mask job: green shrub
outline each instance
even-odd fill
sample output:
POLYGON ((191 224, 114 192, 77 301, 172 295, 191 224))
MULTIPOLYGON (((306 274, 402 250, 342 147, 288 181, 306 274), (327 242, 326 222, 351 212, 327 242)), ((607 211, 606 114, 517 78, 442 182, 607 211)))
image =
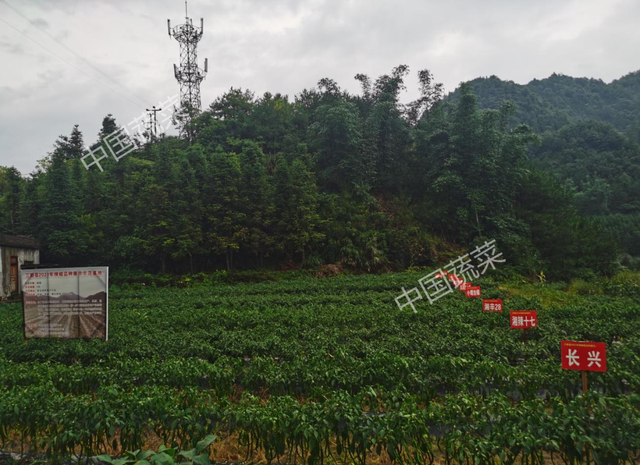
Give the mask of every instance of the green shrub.
POLYGON ((575 293, 581 295, 597 295, 603 293, 603 289, 601 284, 595 280, 589 281, 583 279, 577 278, 579 279, 573 279, 567 288, 567 292, 575 293))
POLYGON ((616 275, 607 282, 604 287, 605 293, 609 295, 621 297, 629 297, 636 298, 640 297, 640 272, 627 271, 616 275))

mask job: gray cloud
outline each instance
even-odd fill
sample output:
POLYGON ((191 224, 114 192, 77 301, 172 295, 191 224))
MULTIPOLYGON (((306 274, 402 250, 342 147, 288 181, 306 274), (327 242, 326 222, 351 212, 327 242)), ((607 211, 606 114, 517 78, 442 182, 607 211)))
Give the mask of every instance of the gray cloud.
MULTIPOLYGON (((269 90, 293 96, 304 88, 313 87, 320 78, 330 77, 350 91, 359 92, 359 85, 352 76, 363 72, 374 78, 400 64, 408 64, 413 72, 428 67, 450 92, 462 81, 493 74, 522 84, 558 72, 570 75, 600 78, 608 82, 640 67, 637 51, 640 45, 640 30, 637 26, 640 3, 633 0, 587 0, 519 2, 511 0, 468 1, 382 0, 225 0, 213 1, 189 1, 189 14, 196 20, 205 17, 205 34, 199 48, 200 63, 208 56, 210 72, 202 86, 203 107, 232 86, 253 89, 258 96, 269 90)), ((7 0, 15 7, 128 89, 121 88, 66 50, 45 34, 0 3, 0 17, 83 71, 78 71, 0 22, 0 165, 14 165, 25 174, 51 149, 58 134, 68 134, 77 122, 89 144, 96 138, 102 118, 110 112, 124 125, 140 115, 146 105, 156 105, 179 90, 172 74, 172 65, 179 60, 177 43, 166 35, 166 18, 176 25, 184 21, 184 2, 175 0, 142 1, 138 0, 7 0)), ((404 99, 416 96, 415 74, 411 76, 404 99)))
POLYGON ((8 54, 25 54, 24 49, 20 43, 11 42, 4 40, 0 40, 0 49, 7 53, 8 54))
POLYGON ((45 20, 41 18, 37 18, 32 21, 35 23, 39 26, 46 29, 47 28, 49 27, 49 23, 45 20))

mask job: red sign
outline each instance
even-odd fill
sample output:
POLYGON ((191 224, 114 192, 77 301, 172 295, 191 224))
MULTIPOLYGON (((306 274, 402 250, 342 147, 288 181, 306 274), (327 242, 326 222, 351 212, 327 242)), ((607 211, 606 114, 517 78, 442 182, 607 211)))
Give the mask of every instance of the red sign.
POLYGON ((481 288, 478 286, 474 287, 468 287, 466 291, 465 292, 466 297, 470 298, 474 298, 481 297, 481 288))
POLYGON ((465 283, 459 284, 461 285, 457 288, 461 291, 465 292, 472 287, 472 284, 468 282, 463 282, 465 283))
POLYGON ((459 288, 463 283, 464 285, 464 281, 462 278, 458 278, 455 274, 450 274, 448 277, 451 282, 454 286, 455 288, 459 288))
POLYGON ((537 326, 537 311, 511 311, 510 313, 511 329, 525 329, 532 328, 537 326))
POLYGON ((585 342, 563 341, 561 343, 562 369, 603 372, 606 372, 606 344, 598 342, 585 342))
POLYGON ((502 301, 501 299, 483 299, 483 312, 502 312, 503 308, 502 301))

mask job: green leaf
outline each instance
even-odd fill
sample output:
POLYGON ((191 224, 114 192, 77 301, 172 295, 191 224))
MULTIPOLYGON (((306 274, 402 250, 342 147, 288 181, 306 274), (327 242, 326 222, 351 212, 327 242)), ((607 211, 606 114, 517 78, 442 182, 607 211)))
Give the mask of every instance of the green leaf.
POLYGON ((152 457, 151 462, 155 465, 175 465, 175 461, 174 461, 172 456, 164 452, 159 452, 152 457))
POLYGON ((209 458, 208 454, 203 453, 197 456, 193 459, 193 463, 201 465, 212 465, 212 463, 209 458))
POLYGON ((117 459, 112 461, 113 465, 120 465, 133 464, 137 461, 135 459, 129 458, 120 458, 122 459, 117 459))
POLYGON ((170 456, 170 457, 174 457, 176 453, 176 449, 174 448, 168 448, 164 445, 161 445, 158 449, 158 453, 164 453, 170 456))
POLYGON ((196 449, 195 448, 187 451, 180 451, 178 454, 178 456, 180 456, 190 460, 193 460, 195 457, 197 453, 196 449))
POLYGON ((206 436, 203 440, 199 441, 196 445, 196 451, 199 453, 203 451, 209 447, 211 443, 212 443, 217 439, 217 435, 211 434, 206 436))

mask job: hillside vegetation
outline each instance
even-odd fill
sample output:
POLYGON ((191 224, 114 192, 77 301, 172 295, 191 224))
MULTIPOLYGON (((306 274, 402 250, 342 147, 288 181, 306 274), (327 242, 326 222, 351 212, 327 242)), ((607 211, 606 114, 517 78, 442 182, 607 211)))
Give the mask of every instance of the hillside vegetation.
MULTIPOLYGON (((631 265, 638 250, 638 146, 621 133, 600 123, 579 123, 539 137, 534 131, 542 126, 523 117, 546 107, 542 120, 569 111, 557 102, 577 100, 560 85, 547 87, 542 94, 557 93, 553 99, 542 102, 531 89, 491 79, 463 85, 452 98, 443 99, 442 87, 427 70, 419 71, 421 98, 404 105, 399 100, 409 68, 400 66, 374 80, 360 73, 361 94, 346 93, 332 79, 320 79, 317 88, 304 90, 294 97, 267 93, 258 97, 249 91, 231 88, 189 124, 183 123, 186 109, 175 116, 187 138, 165 137, 137 143, 137 149, 119 161, 109 158, 87 171, 82 163, 84 137, 77 125, 68 136, 61 136, 35 172, 25 179, 13 168, 0 168, 0 228, 37 237, 42 243, 44 262, 70 264, 96 263, 151 271, 190 272, 220 268, 233 269, 310 266, 328 264, 369 272, 443 263, 487 240, 495 239, 509 266, 532 277, 542 270, 550 277, 584 276, 615 273, 620 251, 628 254, 626 265, 631 265), (480 82, 515 92, 491 93, 496 109, 487 109, 487 89, 480 82), (501 101, 507 95, 517 104, 501 101)), ((108 115, 93 147, 105 147, 107 136, 118 128, 114 116, 108 115)), ((611 86, 577 80, 589 95, 611 86)), ((632 94, 635 74, 614 85, 632 94)), ((569 86, 570 79, 556 75, 548 80, 569 86)), ((562 121, 573 125, 582 110, 562 121)), ((623 108, 615 98, 610 108, 623 108)), ((595 97, 588 108, 599 106, 595 97)))
POLYGON ((535 79, 525 85, 517 84, 511 81, 504 81, 496 76, 485 78, 477 78, 469 82, 477 95, 481 106, 485 108, 497 108, 503 100, 510 100, 519 107, 514 116, 514 122, 531 126, 536 132, 540 133, 551 130, 557 130, 569 124, 587 120, 594 120, 610 124, 620 131, 629 135, 631 139, 640 142, 640 71, 636 71, 608 84, 601 80, 588 78, 578 78, 557 74, 541 80, 535 79))
MULTIPOLYGON (((532 81, 525 86, 501 80, 495 76, 470 81, 481 107, 498 109, 507 101, 515 103, 516 109, 510 120, 510 125, 526 124, 542 135, 541 142, 529 147, 529 156, 535 166, 553 175, 573 197, 579 212, 601 226, 625 254, 623 263, 636 266, 640 248, 640 72, 634 72, 608 84, 600 80, 572 77, 555 74, 546 79, 532 81)), ((446 99, 456 102, 461 92, 456 91, 446 99)))

